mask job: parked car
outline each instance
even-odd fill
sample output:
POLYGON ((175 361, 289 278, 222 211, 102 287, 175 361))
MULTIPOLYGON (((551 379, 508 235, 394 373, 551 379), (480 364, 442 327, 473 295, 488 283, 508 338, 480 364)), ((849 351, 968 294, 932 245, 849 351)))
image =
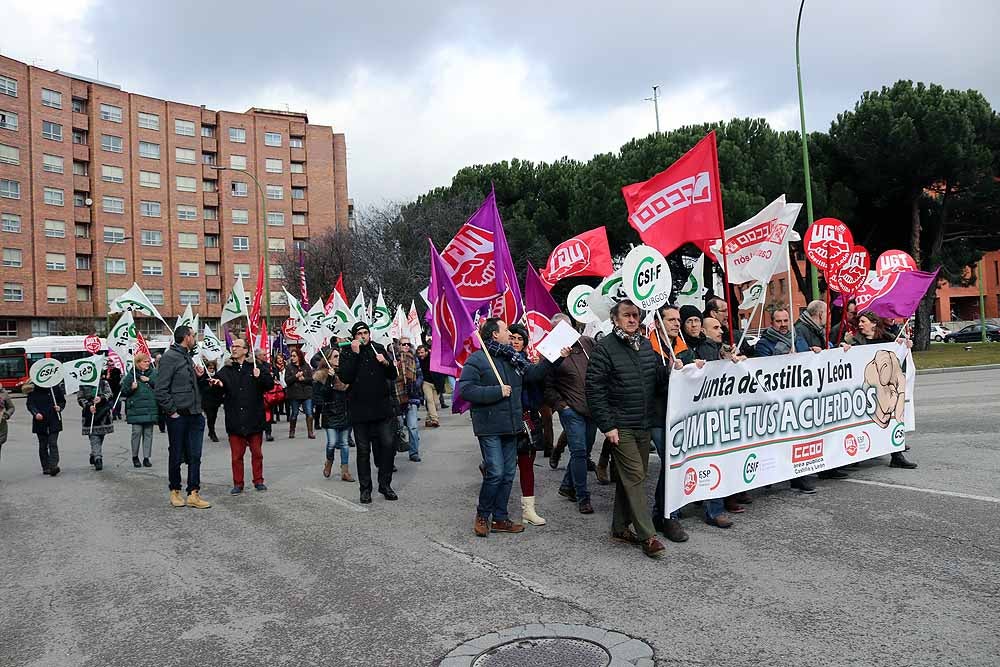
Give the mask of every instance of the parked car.
MULTIPOLYGON (((981 324, 970 324, 956 332, 947 334, 944 338, 944 342, 950 343, 961 342, 978 342, 982 340, 981 324)), ((987 341, 1000 342, 1000 326, 990 324, 986 324, 986 329, 987 341)))
POLYGON ((932 323, 930 336, 932 341, 940 342, 944 341, 945 337, 951 332, 939 323, 932 323))

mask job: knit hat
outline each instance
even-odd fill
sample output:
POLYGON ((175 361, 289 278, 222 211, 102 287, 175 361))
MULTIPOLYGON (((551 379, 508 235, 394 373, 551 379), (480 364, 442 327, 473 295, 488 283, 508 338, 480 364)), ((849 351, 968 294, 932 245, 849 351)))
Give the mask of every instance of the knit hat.
POLYGON ((684 305, 680 307, 680 316, 682 325, 687 322, 687 320, 693 317, 702 318, 702 313, 695 307, 691 305, 684 305))
POLYGON ((522 337, 526 344, 529 340, 528 329, 522 324, 518 323, 514 323, 509 326, 509 333, 518 335, 522 337))
POLYGON ((351 332, 352 336, 358 336, 359 331, 363 330, 370 331, 370 327, 364 322, 358 321, 351 328, 351 332))

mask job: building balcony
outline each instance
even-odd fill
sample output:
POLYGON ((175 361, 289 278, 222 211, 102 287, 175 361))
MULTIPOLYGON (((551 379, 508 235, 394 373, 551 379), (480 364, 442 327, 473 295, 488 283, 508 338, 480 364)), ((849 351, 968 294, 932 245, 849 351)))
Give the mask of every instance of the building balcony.
POLYGON ((291 203, 293 213, 308 213, 308 203, 306 199, 293 199, 291 203))
POLYGON ((80 80, 75 79, 71 81, 71 95, 74 97, 85 100, 89 98, 89 87, 87 83, 80 80))
POLYGON ((206 152, 217 153, 218 149, 218 142, 216 138, 210 137, 202 137, 202 143, 201 145, 202 151, 206 152))
POLYGON ((204 234, 220 234, 220 224, 218 220, 204 220, 204 234))
POLYGON ((206 276, 206 289, 214 289, 221 290, 222 288, 221 276, 215 275, 217 276, 206 276))
POLYGON ((304 162, 306 159, 306 152, 304 148, 296 148, 294 147, 289 149, 290 153, 289 157, 291 162, 304 162))
POLYGON ((74 207, 74 221, 78 223, 91 223, 91 207, 85 206, 74 207))
POLYGON ((73 161, 88 162, 90 161, 90 150, 88 145, 84 144, 73 144, 72 147, 73 161))
POLYGON ((74 190, 78 191, 87 192, 89 193, 91 189, 90 184, 90 180, 88 176, 76 175, 75 173, 73 177, 73 182, 74 190))
POLYGON ((218 170, 214 169, 213 165, 203 164, 202 167, 202 178, 205 180, 218 180, 218 170))
POLYGON ((292 231, 293 239, 310 239, 309 227, 308 225, 292 225, 292 231))
POLYGON ((72 112, 72 126, 74 129, 85 130, 89 130, 89 118, 85 113, 72 112))
POLYGON ((92 239, 76 237, 75 240, 75 253, 79 255, 93 255, 93 246, 92 239))
POLYGON ((93 276, 92 271, 86 270, 76 270, 76 282, 77 286, 93 286, 93 276))
POLYGON ((205 258, 206 262, 221 263, 221 255, 220 248, 216 247, 214 248, 205 248, 205 258))
POLYGON ((307 175, 303 173, 292 173, 291 176, 291 187, 307 187, 307 175))
POLYGON ((219 207, 219 196, 218 192, 203 192, 203 205, 207 207, 219 207))
POLYGON ((294 136, 300 136, 304 137, 306 134, 306 123, 299 121, 291 121, 289 124, 289 133, 294 136))
POLYGON ((217 112, 203 108, 201 110, 201 123, 207 125, 217 125, 218 123, 217 112))

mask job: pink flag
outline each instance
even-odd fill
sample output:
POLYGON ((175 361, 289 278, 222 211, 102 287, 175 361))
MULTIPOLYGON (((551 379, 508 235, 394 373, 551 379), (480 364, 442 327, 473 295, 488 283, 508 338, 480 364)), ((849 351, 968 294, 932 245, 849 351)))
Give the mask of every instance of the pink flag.
POLYGON ((527 326, 531 345, 536 347, 552 329, 552 317, 561 312, 559 305, 554 300, 533 266, 528 262, 525 282, 525 298, 527 326))
MULTIPOLYGON (((878 276, 874 271, 870 272, 867 281, 854 295, 858 313, 871 310, 881 317, 890 318, 909 318, 915 313, 920 301, 935 283, 939 269, 933 272, 911 271, 878 276)), ((839 305, 843 298, 843 295, 835 301, 835 305, 839 305)))
POLYGON ((430 253, 431 261, 431 291, 434 312, 432 325, 433 333, 430 368, 433 371, 455 376, 459 374, 465 361, 479 346, 475 331, 475 327, 454 283, 447 279, 448 274, 443 260, 431 243, 430 253))

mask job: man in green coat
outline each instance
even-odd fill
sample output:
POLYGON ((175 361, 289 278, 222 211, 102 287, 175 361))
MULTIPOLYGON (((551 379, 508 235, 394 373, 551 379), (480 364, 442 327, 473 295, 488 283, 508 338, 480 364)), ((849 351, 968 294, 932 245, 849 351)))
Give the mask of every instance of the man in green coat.
POLYGON ((151 361, 148 355, 142 352, 134 354, 134 367, 123 380, 122 391, 125 398, 127 421, 131 426, 132 463, 135 468, 152 466, 150 459, 152 450, 152 442, 154 427, 158 421, 158 410, 155 395, 157 371, 151 367, 151 361), (143 457, 140 463, 139 455, 140 441, 142 445, 143 457))

